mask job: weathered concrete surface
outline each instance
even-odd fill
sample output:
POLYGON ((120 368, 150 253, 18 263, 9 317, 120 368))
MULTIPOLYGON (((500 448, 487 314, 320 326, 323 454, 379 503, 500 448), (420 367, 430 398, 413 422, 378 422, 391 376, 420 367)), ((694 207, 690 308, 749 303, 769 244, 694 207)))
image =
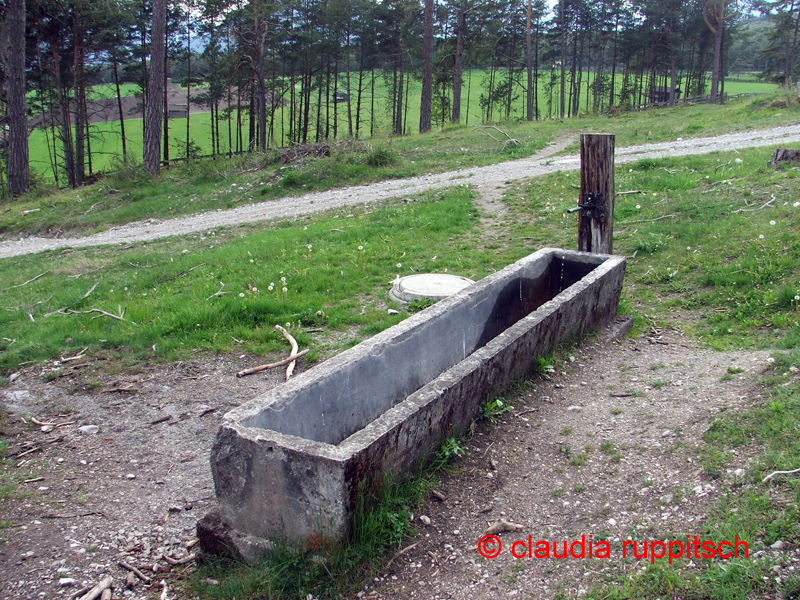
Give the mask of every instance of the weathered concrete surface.
MULTIPOLYGON (((445 438, 464 431, 488 397, 502 393, 512 382, 527 374, 535 360, 555 346, 588 331, 615 316, 624 273, 625 259, 544 248, 226 414, 212 449, 211 463, 220 510, 213 527, 232 530, 223 542, 251 562, 258 540, 281 539, 296 541, 347 535, 360 486, 370 485, 384 473, 403 474, 437 448, 445 438), (238 550, 239 540, 250 540, 238 550)), ((215 544, 208 540, 202 546, 212 552, 215 544)))

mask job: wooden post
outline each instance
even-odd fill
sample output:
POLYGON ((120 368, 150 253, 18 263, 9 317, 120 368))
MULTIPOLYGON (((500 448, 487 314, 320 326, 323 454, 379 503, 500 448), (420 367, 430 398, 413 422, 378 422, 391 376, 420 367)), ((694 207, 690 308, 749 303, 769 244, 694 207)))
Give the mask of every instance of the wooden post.
POLYGON ((578 250, 602 254, 612 254, 613 232, 613 220, 615 193, 614 180, 614 164, 615 136, 608 134, 581 134, 580 141, 581 175, 580 196, 578 204, 583 207, 579 211, 579 221, 578 250))

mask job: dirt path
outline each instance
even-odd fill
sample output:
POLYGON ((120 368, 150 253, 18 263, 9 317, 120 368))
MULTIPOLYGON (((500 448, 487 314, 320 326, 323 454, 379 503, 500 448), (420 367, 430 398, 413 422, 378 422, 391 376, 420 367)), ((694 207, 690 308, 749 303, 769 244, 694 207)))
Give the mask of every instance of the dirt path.
MULTIPOLYGON (((264 220, 283 219, 349 205, 378 201, 405 194, 413 194, 460 184, 474 185, 481 189, 491 189, 504 186, 508 181, 579 168, 579 156, 552 158, 535 156, 493 165, 406 179, 388 181, 265 202, 158 222, 136 222, 82 238, 48 239, 34 236, 0 243, 0 258, 29 254, 66 247, 79 247, 138 242, 191 233, 222 226, 230 226, 264 220)), ((800 142, 800 125, 763 130, 728 134, 715 137, 687 139, 678 141, 619 148, 616 152, 616 163, 626 163, 643 159, 682 156, 786 143, 800 142)))

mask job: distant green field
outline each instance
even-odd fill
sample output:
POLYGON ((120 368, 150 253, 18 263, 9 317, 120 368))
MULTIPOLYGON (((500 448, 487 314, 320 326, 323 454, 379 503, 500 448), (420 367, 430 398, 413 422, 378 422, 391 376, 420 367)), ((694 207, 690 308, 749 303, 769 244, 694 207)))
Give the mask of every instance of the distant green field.
MULTIPOLYGON (((370 138, 371 125, 376 137, 384 138, 390 134, 391 107, 388 102, 388 91, 382 75, 376 72, 374 111, 372 102, 370 75, 364 76, 359 138, 370 138)), ((118 120, 91 125, 92 170, 96 172, 113 168, 122 162, 121 134, 118 120)), ((462 120, 467 126, 484 122, 485 111, 481 106, 481 97, 486 94, 485 83, 489 73, 484 70, 471 70, 465 73, 462 100, 462 120)), ((52 136, 49 145, 44 131, 37 129, 30 136, 30 155, 32 168, 47 182, 54 181, 52 161, 54 154, 52 136)), ((192 114, 190 121, 190 138, 203 155, 212 153, 212 142, 210 113, 192 114)), ((557 116, 559 104, 557 86, 548 91, 545 80, 549 73, 541 73, 538 87, 539 99, 539 115, 541 119, 557 116)), ((330 115, 329 133, 333 136, 333 119, 335 113, 337 122, 337 139, 348 137, 347 103, 341 103, 322 105, 321 132, 325 131, 325 113, 330 115)), ((412 78, 409 83, 406 114, 407 118, 406 133, 413 134, 418 131, 419 118, 420 82, 412 78)), ((169 123, 170 139, 170 158, 178 158, 186 156, 186 119, 171 119, 169 123)), ((142 119, 130 119, 125 121, 129 159, 140 163, 142 152, 142 119)), ((726 94, 774 92, 776 85, 747 80, 728 79, 725 84, 726 94)), ((282 106, 274 115, 274 145, 279 146, 288 145, 290 113, 288 106, 282 106)), ((232 150, 236 149, 236 111, 229 119, 222 117, 219 124, 220 134, 219 150, 223 153, 229 152, 229 123, 232 150)), ((525 89, 516 85, 512 90, 511 120, 523 120, 525 115, 525 89)), ((586 111, 587 91, 593 83, 593 74, 587 72, 583 78, 580 97, 581 111, 586 111)), ((437 100, 441 95, 441 87, 434 91, 434 128, 443 124, 441 105, 437 100)), ((494 105, 491 121, 497 123, 507 119, 505 101, 494 105)), ((308 142, 316 141, 317 105, 313 103, 310 110, 310 129, 308 142)), ((93 97, 113 97, 115 90, 113 84, 93 87, 93 97)), ((355 122, 357 74, 351 74, 352 118, 355 122)), ((248 113, 242 113, 243 147, 248 145, 248 113)), ((124 84, 123 95, 138 92, 138 85, 124 84)), ((340 77, 339 90, 346 90, 345 82, 340 77)), ((444 122, 448 120, 450 110, 448 105, 444 113, 444 122)), ((619 75, 617 87, 621 86, 622 79, 619 75)))

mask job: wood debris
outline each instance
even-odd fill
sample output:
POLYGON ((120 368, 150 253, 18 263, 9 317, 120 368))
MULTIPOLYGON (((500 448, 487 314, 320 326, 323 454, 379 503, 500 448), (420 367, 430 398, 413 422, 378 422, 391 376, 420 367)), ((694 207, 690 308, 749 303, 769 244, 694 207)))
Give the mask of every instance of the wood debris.
POLYGON ((301 351, 296 354, 276 362, 258 366, 240 371, 236 373, 236 377, 242 377, 260 372, 262 371, 280 367, 285 365, 303 356, 310 351, 307 349, 301 351))
POLYGON ((494 523, 490 523, 488 528, 484 532, 485 535, 491 535, 503 532, 515 532, 523 530, 523 525, 511 522, 504 518, 502 518, 494 523))
POLYGON ((135 575, 145 583, 145 584, 150 585, 152 584, 152 579, 143 573, 137 568, 123 561, 118 562, 118 564, 121 567, 127 570, 135 575))
POLYGON ((96 585, 92 588, 84 595, 80 597, 80 600, 98 600, 102 596, 104 591, 108 590, 113 587, 113 577, 107 577, 102 580, 96 585))
MULTIPOLYGON (((275 328, 278 329, 287 340, 290 343, 291 349, 290 355, 297 355, 299 347, 295 339, 286 329, 279 325, 276 325, 275 328)), ((289 380, 293 372, 295 364, 295 360, 289 361, 286 371, 286 380, 289 380)))

